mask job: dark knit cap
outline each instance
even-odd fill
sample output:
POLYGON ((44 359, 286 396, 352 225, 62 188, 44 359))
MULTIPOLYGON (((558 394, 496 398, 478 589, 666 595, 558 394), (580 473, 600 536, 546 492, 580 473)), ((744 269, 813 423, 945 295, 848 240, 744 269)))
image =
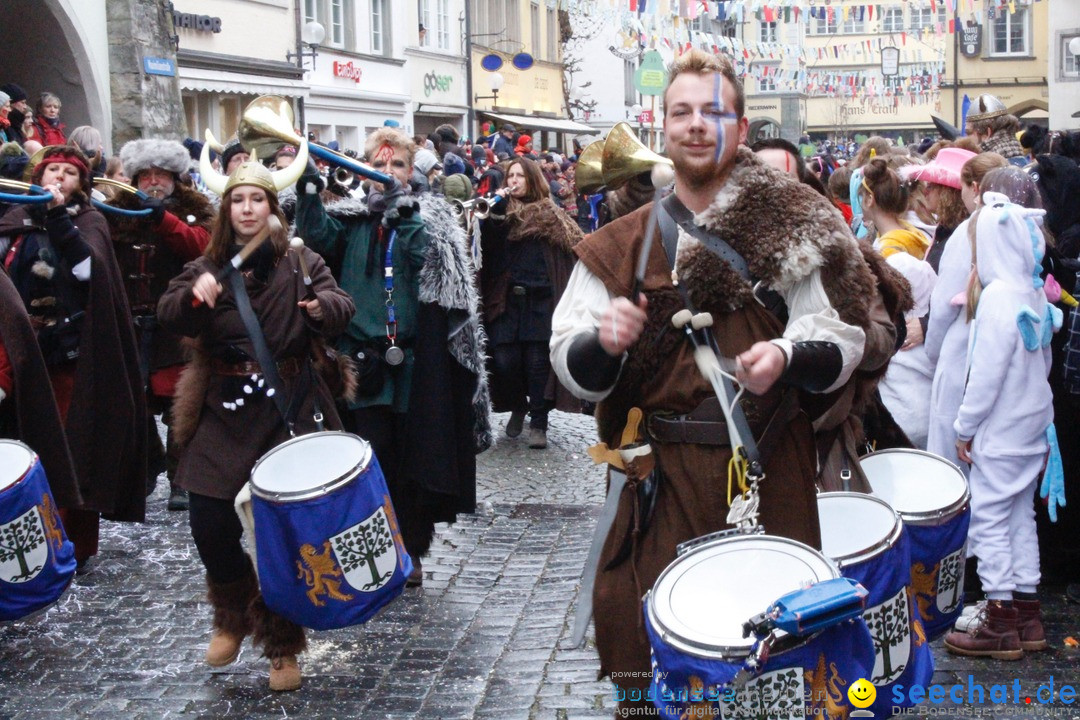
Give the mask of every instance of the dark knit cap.
POLYGON ((7 83, 0 86, 0 90, 9 96, 11 102, 15 102, 27 100, 28 96, 24 89, 16 83, 7 83))

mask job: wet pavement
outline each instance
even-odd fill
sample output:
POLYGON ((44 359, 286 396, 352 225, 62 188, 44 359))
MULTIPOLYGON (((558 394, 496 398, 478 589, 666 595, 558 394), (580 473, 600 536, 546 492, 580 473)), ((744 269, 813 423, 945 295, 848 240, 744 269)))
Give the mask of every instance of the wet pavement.
MULTIPOLYGON (((186 513, 166 513, 164 482, 151 499, 147 525, 105 523, 100 555, 92 573, 80 576, 57 604, 35 617, 0 626, 0 720, 51 718, 386 718, 566 720, 613 717, 615 707, 609 682, 596 680, 598 661, 591 637, 580 650, 568 646, 582 568, 603 496, 603 474, 583 452, 594 438, 592 418, 552 413, 547 450, 528 450, 524 437, 505 439, 479 459, 478 511, 438 530, 430 557, 424 559, 424 588, 410 589, 366 625, 309 634, 309 651, 301 657, 305 685, 297 693, 271 693, 267 688, 268 665, 247 645, 236 664, 216 671, 202 663, 211 625, 202 570, 186 525, 186 513)), ((1080 636, 1080 606, 1066 604, 1060 588, 1045 588, 1043 594, 1051 651, 1013 663, 965 660, 949 656, 934 642, 938 684, 958 683, 1009 684, 1019 678, 1022 698, 1032 696, 1053 676, 1058 692, 1063 682, 1080 686, 1080 654, 1062 647, 1065 636, 1080 636)), ((1080 712, 1062 704, 990 706, 963 708, 973 717, 1080 718, 1080 712)), ((954 707, 927 705, 911 717, 939 717, 954 707)))

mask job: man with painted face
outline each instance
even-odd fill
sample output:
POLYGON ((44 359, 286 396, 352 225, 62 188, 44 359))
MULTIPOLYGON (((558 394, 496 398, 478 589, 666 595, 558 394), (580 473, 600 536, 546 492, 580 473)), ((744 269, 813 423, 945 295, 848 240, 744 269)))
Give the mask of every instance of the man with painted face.
MULTIPOLYGON (((712 334, 720 354, 732 360, 733 373, 746 391, 740 403, 759 450, 765 475, 759 486, 760 522, 768 532, 820 547, 815 483, 816 461, 811 407, 844 391, 855 370, 886 362, 895 336, 874 326, 869 311, 875 281, 840 213, 816 192, 764 163, 743 145, 748 129, 742 88, 729 61, 695 49, 684 54, 671 66, 665 100, 665 146, 674 165, 674 199, 661 201, 662 216, 639 284, 635 273, 648 229, 651 204, 604 226, 574 247, 578 261, 552 320, 551 361, 561 381, 579 397, 597 403, 596 416, 600 439, 609 447, 593 451, 617 468, 620 461, 608 451, 637 437, 648 442, 662 474, 651 473, 643 480, 658 481, 654 494, 626 461, 626 481, 596 566, 592 606, 602 670, 630 697, 644 697, 650 681, 650 647, 642 620, 641 598, 675 556, 678 544, 728 527, 727 473, 732 453, 730 435, 713 390, 695 366, 694 349, 683 332, 672 329, 673 315, 690 305, 713 316, 712 334), (644 423, 629 421, 632 407, 642 410, 644 423)), ((620 709, 646 713, 652 708, 635 708, 629 699, 620 709)), ((764 608, 746 608, 747 616, 764 608)))
MULTIPOLYGON (((189 151, 179 142, 159 139, 142 139, 127 142, 120 151, 122 164, 135 186, 150 198, 145 201, 130 193, 117 193, 109 204, 128 210, 151 208, 151 214, 139 217, 107 212, 111 236, 124 281, 140 351, 141 371, 151 414, 160 414, 165 424, 170 425, 172 399, 186 360, 179 335, 157 326, 157 303, 172 279, 180 274, 187 263, 200 257, 209 243, 215 212, 209 200, 188 182, 189 151)), ((166 447, 161 446, 157 428, 151 417, 149 433, 151 488, 159 471, 166 470, 170 485, 168 510, 181 511, 188 509, 187 493, 173 483, 178 457, 168 431, 166 447)))
POLYGON ((312 164, 297 184, 296 232, 334 268, 340 285, 352 297, 357 310, 337 348, 358 361, 359 389, 343 418, 346 427, 370 442, 384 473, 414 571, 409 584, 422 584, 421 558, 430 547, 435 522, 453 522, 457 513, 475 511, 475 455, 491 444, 486 375, 472 265, 464 233, 446 200, 429 193, 412 196, 408 185, 417 146, 401 131, 383 126, 370 135, 365 144, 365 156, 371 167, 396 179, 393 189, 371 181, 367 198, 343 198, 324 207, 318 173, 312 164))

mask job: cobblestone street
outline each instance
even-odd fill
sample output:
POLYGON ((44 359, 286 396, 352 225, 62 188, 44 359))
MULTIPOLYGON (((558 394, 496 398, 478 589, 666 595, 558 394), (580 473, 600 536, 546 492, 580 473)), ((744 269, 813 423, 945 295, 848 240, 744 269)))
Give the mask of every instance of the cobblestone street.
MULTIPOLYGON (((99 559, 92 572, 78 577, 57 605, 31 619, 0 626, 0 720, 205 717, 210 718, 467 718, 560 720, 613 717, 610 683, 597 681, 598 660, 591 639, 582 650, 568 647, 581 572, 603 495, 603 474, 584 453, 594 436, 592 418, 553 413, 547 450, 528 450, 525 438, 505 439, 480 458, 479 510, 449 527, 440 526, 430 557, 424 559, 424 588, 410 590, 367 624, 336 631, 309 633, 309 651, 301 657, 305 683, 299 692, 278 694, 267 691, 267 663, 247 646, 236 664, 215 672, 202 662, 211 624, 202 571, 183 514, 165 512, 166 483, 153 494, 147 525, 105 524, 99 559)), ((1053 674, 1058 685, 1080 681, 1080 656, 1062 649, 1064 636, 1079 634, 1077 606, 1066 606, 1059 588, 1048 588, 1044 595, 1052 651, 1021 663, 967 662, 946 655, 936 642, 937 682, 1005 682, 1019 676, 1025 692, 1032 693, 1053 674)), ((1080 717, 1080 711, 1047 716, 1013 706, 985 716, 1016 717, 1080 717)), ((495 417, 500 430, 506 416, 495 417)))

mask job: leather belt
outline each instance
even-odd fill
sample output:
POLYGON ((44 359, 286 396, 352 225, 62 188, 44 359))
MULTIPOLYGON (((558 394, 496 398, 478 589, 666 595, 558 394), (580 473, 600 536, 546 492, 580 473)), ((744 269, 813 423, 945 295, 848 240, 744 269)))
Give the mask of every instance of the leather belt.
MULTIPOLYGON (((730 446, 726 424, 717 399, 710 396, 691 412, 683 415, 667 415, 660 413, 652 413, 647 416, 646 428, 650 437, 660 443, 681 443, 720 446, 730 446)), ((792 390, 786 390, 757 442, 763 460, 770 456, 782 432, 799 411, 798 394, 792 390)))
MULTIPOLYGON (((216 375, 231 376, 247 376, 255 374, 262 375, 262 370, 258 362, 252 361, 237 363, 227 363, 215 358, 211 362, 211 372, 216 375)), ((300 374, 301 362, 298 358, 293 357, 281 360, 276 363, 279 375, 283 378, 294 377, 300 374)))

